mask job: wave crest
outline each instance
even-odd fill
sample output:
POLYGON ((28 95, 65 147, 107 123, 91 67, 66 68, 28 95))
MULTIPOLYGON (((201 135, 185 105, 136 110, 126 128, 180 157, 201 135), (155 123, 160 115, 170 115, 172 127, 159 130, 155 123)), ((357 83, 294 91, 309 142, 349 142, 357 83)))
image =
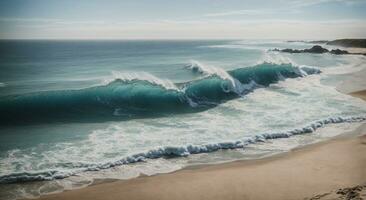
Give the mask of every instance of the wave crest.
POLYGON ((135 72, 123 73, 116 71, 112 71, 112 75, 111 77, 104 80, 103 81, 103 85, 104 85, 108 84, 117 80, 124 81, 128 82, 137 80, 146 81, 152 84, 159 85, 167 89, 168 90, 179 90, 175 84, 169 80, 165 79, 161 79, 151 74, 144 72, 135 72))
POLYGON ((223 102, 239 97, 248 93, 259 87, 265 87, 284 79, 302 77, 306 75, 321 73, 318 69, 306 67, 297 67, 290 64, 284 64, 278 65, 266 63, 260 65, 232 70, 224 73, 220 70, 216 70, 220 75, 214 74, 201 79, 185 83, 179 83, 175 84, 163 81, 153 76, 147 75, 141 78, 134 76, 121 76, 105 85, 76 90, 51 91, 4 97, 0 101, 0 124, 42 123, 46 122, 81 121, 95 121, 118 120, 137 117, 145 117, 175 113, 196 112, 211 108, 223 102))
POLYGON ((210 76, 215 75, 219 77, 220 79, 229 81, 230 85, 226 89, 223 85, 222 89, 228 92, 231 91, 236 93, 240 95, 243 91, 245 87, 236 79, 231 76, 228 72, 218 67, 201 63, 201 62, 195 60, 191 60, 189 67, 192 71, 197 72, 210 76))

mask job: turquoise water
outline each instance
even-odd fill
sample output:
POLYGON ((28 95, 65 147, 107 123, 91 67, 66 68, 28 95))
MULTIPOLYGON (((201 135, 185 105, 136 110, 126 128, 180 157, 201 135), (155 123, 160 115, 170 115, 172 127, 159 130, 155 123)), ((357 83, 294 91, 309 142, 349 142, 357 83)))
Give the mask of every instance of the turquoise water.
POLYGON ((349 74, 366 68, 365 56, 320 54, 290 54, 267 51, 272 48, 307 48, 312 45, 304 43, 290 43, 272 40, 244 40, 240 41, 0 41, 0 197, 7 199, 38 196, 42 194, 87 186, 98 178, 128 179, 143 174, 149 175, 173 171, 189 165, 223 162, 234 160, 257 158, 329 138, 345 131, 352 130, 366 119, 366 105, 363 101, 338 92, 336 88, 349 74))

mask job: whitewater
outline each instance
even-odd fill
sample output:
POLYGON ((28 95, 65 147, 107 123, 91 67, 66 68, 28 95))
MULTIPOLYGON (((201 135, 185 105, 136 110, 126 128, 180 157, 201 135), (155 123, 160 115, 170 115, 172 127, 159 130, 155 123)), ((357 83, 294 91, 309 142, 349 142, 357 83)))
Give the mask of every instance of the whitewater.
POLYGON ((337 87, 352 74, 366 69, 366 58, 360 55, 302 54, 297 55, 268 51, 273 48, 309 48, 309 43, 288 43, 284 41, 104 41, 56 42, 24 41, 22 51, 17 51, 15 41, 3 41, 0 47, 8 50, 1 56, 0 94, 0 199, 34 198, 41 195, 89 186, 97 179, 130 179, 140 176, 171 172, 191 165, 212 164, 247 159, 255 159, 287 151, 294 148, 325 140, 355 129, 366 121, 366 105, 364 101, 339 92, 337 87), (14 57, 20 58, 14 62, 14 57))

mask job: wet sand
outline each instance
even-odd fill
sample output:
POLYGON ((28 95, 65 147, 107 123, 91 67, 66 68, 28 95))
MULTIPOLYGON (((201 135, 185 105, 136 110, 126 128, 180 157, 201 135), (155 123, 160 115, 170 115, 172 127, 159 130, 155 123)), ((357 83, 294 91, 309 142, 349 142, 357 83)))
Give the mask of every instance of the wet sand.
POLYGON ((361 90, 363 91, 352 92, 351 95, 355 97, 360 98, 366 101, 366 90, 361 90))

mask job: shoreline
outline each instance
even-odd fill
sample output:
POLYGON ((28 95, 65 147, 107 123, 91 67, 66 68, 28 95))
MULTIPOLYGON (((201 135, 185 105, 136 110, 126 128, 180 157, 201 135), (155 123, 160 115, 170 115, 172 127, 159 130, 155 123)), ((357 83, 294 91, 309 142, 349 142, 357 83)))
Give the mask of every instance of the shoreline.
MULTIPOLYGON (((361 191, 365 194, 366 186, 366 149, 366 124, 364 123, 353 132, 341 135, 326 141, 299 147, 283 153, 259 159, 249 160, 242 160, 219 164, 194 166, 184 168, 174 172, 149 176, 140 176, 135 179, 106 181, 99 180, 87 187, 79 189, 41 196, 41 200, 73 199, 77 200, 88 199, 132 199, 149 199, 153 200, 174 199, 259 199, 309 199, 313 198, 321 199, 329 197, 337 198, 336 190, 343 188, 357 186, 361 187, 361 191)), ((349 93, 356 98, 366 99, 366 90, 349 93)))
POLYGON ((185 168, 172 173, 149 176, 143 176, 128 180, 120 180, 107 183, 100 183, 81 189, 43 196, 39 199, 121 199, 156 199, 302 199, 345 187, 365 184, 366 174, 364 170, 366 166, 366 160, 364 156, 366 152, 366 125, 362 124, 354 133, 334 138, 330 140, 294 149, 288 152, 257 160, 246 160, 214 165, 203 166, 195 169, 185 168), (351 152, 353 156, 349 157, 351 152))

